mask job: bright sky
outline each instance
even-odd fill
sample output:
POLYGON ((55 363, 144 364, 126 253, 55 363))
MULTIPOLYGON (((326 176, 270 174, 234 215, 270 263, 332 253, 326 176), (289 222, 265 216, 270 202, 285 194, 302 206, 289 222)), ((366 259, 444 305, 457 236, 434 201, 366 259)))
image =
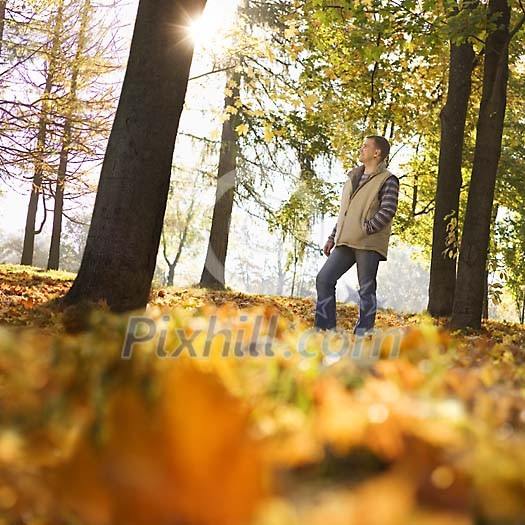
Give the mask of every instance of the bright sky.
MULTIPOLYGON (((225 39, 224 35, 234 19, 237 0, 208 0, 203 16, 189 29, 196 43, 193 63, 190 77, 197 76, 209 71, 211 66, 206 49, 218 50, 225 39)), ((25 226, 30 187, 29 181, 25 188, 19 187, 14 191, 4 186, 0 186, 0 223, 2 231, 22 232, 25 226)), ((198 109, 210 109, 221 106, 223 98, 222 75, 214 75, 216 79, 209 76, 204 79, 207 83, 206 90, 195 81, 189 83, 187 100, 199 101, 198 109), (212 85, 216 83, 217 89, 212 85)), ((203 118, 203 113, 187 109, 183 114, 179 129, 200 136, 209 136, 218 125, 208 118, 203 118)), ((121 57, 124 65, 126 61, 138 4, 138 0, 131 0, 121 6, 117 15, 120 25, 118 37, 126 43, 126 56, 121 57)), ((175 156, 189 167, 200 161, 187 141, 178 141, 175 156)), ((39 225, 42 219, 42 208, 40 199, 36 224, 39 225)), ((121 83, 124 71, 118 73, 116 80, 121 83)), ((45 231, 52 226, 48 214, 45 231)), ((98 179, 100 167, 93 175, 98 179)), ((195 102, 188 104, 196 109, 195 102)))

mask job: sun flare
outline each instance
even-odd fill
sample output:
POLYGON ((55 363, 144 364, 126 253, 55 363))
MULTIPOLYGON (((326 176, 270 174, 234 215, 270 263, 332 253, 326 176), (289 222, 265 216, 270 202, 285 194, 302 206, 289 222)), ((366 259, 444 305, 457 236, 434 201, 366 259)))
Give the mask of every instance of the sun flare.
POLYGON ((198 44, 207 46, 212 45, 223 40, 227 31, 231 29, 235 16, 236 1, 232 0, 225 2, 217 2, 216 4, 210 3, 206 6, 201 16, 195 19, 189 21, 187 28, 188 35, 196 45, 198 44))
POLYGON ((195 44, 203 43, 203 42, 208 40, 210 36, 209 29, 210 31, 210 24, 205 15, 203 15, 198 18, 191 21, 188 27, 188 32, 190 37, 195 44))

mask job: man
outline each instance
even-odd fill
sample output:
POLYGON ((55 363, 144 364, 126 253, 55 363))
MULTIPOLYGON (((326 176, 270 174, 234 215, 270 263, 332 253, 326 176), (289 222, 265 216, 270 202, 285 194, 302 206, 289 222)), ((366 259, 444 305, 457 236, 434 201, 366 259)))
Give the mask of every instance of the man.
POLYGON ((336 325, 336 300, 335 289, 337 280, 356 263, 359 283, 359 318, 354 330, 355 335, 367 335, 373 332, 377 307, 376 292, 376 278, 379 262, 386 261, 392 221, 397 209, 399 186, 399 179, 386 169, 386 160, 390 151, 390 145, 383 136, 368 136, 364 141, 359 151, 359 159, 362 165, 348 172, 342 195, 338 221, 324 247, 324 253, 328 258, 316 278, 317 301, 314 325, 317 329, 334 329, 336 325))

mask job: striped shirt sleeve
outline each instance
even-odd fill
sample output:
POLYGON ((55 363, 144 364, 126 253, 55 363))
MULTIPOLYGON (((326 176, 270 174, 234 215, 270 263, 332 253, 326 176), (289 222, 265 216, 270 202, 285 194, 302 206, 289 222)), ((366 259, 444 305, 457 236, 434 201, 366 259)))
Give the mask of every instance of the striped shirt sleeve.
POLYGON ((374 216, 366 222, 366 230, 368 234, 376 233, 388 225, 392 220, 397 210, 399 190, 399 180, 395 175, 391 175, 384 183, 379 192, 380 208, 374 216))
POLYGON ((335 237, 337 228, 337 222, 336 225, 334 227, 332 232, 328 238, 328 240, 332 241, 333 242, 335 241, 335 237))

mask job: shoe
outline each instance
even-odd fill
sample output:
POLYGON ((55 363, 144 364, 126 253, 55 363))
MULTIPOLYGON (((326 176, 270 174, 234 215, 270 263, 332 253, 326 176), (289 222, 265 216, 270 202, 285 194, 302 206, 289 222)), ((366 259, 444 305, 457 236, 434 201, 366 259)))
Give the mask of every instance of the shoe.
POLYGON ((321 368, 325 368, 330 366, 338 362, 342 359, 347 355, 351 348, 351 339, 352 335, 347 330, 335 328, 323 331, 323 336, 328 335, 332 340, 332 337, 336 337, 336 341, 347 340, 347 347, 346 351, 341 354, 337 354, 336 352, 326 355, 325 356, 323 352, 323 357, 321 361, 321 368))
POLYGON ((375 335, 377 331, 373 326, 372 328, 366 329, 364 330, 360 328, 361 329, 354 330, 354 335, 358 337, 367 337, 375 335))

